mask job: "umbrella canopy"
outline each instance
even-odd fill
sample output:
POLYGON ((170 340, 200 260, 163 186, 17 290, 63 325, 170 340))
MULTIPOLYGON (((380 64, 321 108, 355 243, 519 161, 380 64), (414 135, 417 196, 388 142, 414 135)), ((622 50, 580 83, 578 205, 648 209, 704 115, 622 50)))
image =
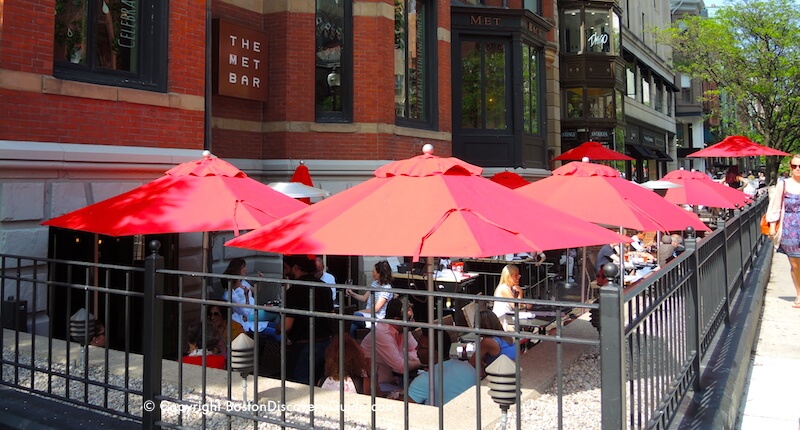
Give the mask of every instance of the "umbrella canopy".
POLYGON ((526 185, 531 183, 518 174, 513 172, 508 171, 504 171, 495 174, 489 178, 492 181, 507 187, 508 188, 515 189, 526 185))
POLYGON ((728 136, 720 142, 716 144, 692 153, 687 157, 735 157, 758 156, 764 155, 767 156, 787 156, 791 154, 756 143, 746 137, 738 136, 728 136))
POLYGON ((582 162, 572 162, 553 171, 553 176, 540 180, 514 191, 576 215, 585 220, 609 226, 617 226, 636 229, 643 231, 669 231, 684 230, 688 225, 699 231, 709 230, 696 215, 677 206, 655 193, 634 183, 621 178, 616 170, 608 166, 582 162))
POLYGON ((719 208, 734 208, 744 206, 750 199, 748 195, 738 190, 713 181, 705 174, 701 172, 682 170, 675 170, 665 175, 662 179, 681 186, 667 190, 665 199, 673 203, 678 204, 700 205, 719 208))
POLYGON ((553 159, 561 161, 581 160, 585 157, 587 157, 591 160, 633 161, 634 158, 605 147, 601 142, 587 141, 580 145, 561 154, 553 159))
POLYGON ((202 159, 180 164, 167 171, 164 176, 125 193, 46 221, 43 225, 79 230, 112 236, 190 232, 223 231, 233 231, 238 235, 239 230, 256 228, 308 206, 276 191, 262 183, 250 178, 234 166, 219 158, 214 158, 206 151, 202 159))
POLYGON ((507 188, 480 176, 482 169, 455 158, 441 158, 432 155, 432 148, 426 145, 426 154, 409 159, 390 163, 376 170, 373 178, 302 210, 227 242, 227 246, 290 254, 363 255, 398 255, 413 256, 415 261, 421 256, 448 256, 479 257, 617 242, 625 239, 615 233, 519 195, 507 188))

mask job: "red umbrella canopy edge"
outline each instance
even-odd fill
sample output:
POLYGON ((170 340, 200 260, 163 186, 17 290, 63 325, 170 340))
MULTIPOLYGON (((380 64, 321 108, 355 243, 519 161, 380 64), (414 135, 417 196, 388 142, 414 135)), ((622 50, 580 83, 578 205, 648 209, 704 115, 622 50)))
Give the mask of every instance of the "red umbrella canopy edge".
POLYGON ((293 253, 339 255, 407 255, 417 259, 422 256, 484 257, 514 252, 535 251, 592 245, 631 240, 613 232, 517 194, 505 187, 480 176, 481 168, 454 158, 440 158, 427 153, 410 159, 393 162, 376 170, 375 177, 302 210, 227 242, 226 245, 287 254, 293 253))
POLYGON ((594 141, 587 141, 578 146, 567 151, 552 159, 555 161, 559 161, 582 160, 585 156, 592 160, 630 161, 634 161, 634 158, 605 147, 602 143, 594 141))
POLYGON ((495 174, 489 178, 492 181, 505 186, 511 189, 515 189, 529 184, 530 182, 517 173, 508 171, 503 171, 495 174))
POLYGON ((787 156, 791 154, 776 149, 761 145, 744 136, 736 135, 727 137, 718 143, 690 154, 688 157, 735 157, 758 156, 762 155, 767 156, 787 156))

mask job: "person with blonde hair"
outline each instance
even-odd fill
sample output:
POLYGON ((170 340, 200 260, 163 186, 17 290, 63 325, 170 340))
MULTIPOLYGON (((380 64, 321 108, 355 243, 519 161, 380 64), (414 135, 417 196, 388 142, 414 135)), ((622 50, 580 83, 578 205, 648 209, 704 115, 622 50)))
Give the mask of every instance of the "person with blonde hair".
MULTIPOLYGON (((519 281, 521 277, 518 266, 510 264, 503 268, 499 282, 494 292, 494 297, 509 298, 522 298, 523 292, 519 285, 519 281)), ((499 319, 503 319, 506 315, 514 313, 515 303, 507 301, 494 301, 492 310, 499 319)))
POLYGON ((792 280, 797 293, 792 306, 792 308, 800 308, 800 154, 793 154, 790 160, 791 177, 778 183, 770 200, 765 219, 769 222, 771 236, 776 247, 777 252, 785 254, 789 260, 792 280))

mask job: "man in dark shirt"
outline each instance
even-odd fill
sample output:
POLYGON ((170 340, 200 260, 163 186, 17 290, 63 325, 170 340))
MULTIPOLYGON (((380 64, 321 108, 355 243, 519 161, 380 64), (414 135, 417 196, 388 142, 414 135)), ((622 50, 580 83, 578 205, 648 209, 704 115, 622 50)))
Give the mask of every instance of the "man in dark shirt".
MULTIPOLYGON (((293 363, 293 367, 289 373, 289 380, 300 383, 309 384, 314 384, 324 375, 324 354, 334 333, 334 326, 331 319, 286 313, 285 322, 285 327, 279 327, 275 330, 279 333, 284 332, 291 343, 287 348, 289 356, 286 363, 293 363), (314 378, 310 379, 311 373, 309 355, 313 344, 314 378)), ((310 298, 313 293, 314 303, 313 311, 329 313, 333 313, 333 302, 330 289, 321 284, 320 286, 302 285, 293 285, 287 290, 285 307, 291 309, 306 310, 312 310, 310 298)), ((316 261, 304 255, 284 256, 284 263, 289 269, 288 275, 289 279, 304 281, 322 282, 314 274, 316 270, 316 261)))
POLYGON ((619 261, 619 257, 617 254, 613 244, 606 244, 601 247, 598 253, 596 261, 596 272, 599 272, 607 263, 611 262, 615 262, 615 263, 619 261))

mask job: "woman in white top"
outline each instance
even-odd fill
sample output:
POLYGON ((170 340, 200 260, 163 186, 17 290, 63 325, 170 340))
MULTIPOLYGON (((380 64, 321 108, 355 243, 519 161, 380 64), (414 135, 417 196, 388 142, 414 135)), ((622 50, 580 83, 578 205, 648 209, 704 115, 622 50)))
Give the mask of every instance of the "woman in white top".
MULTIPOLYGON (((382 319, 385 317, 387 304, 393 298, 394 294, 391 290, 393 280, 391 267, 385 259, 375 264, 372 273, 374 279, 370 288, 382 288, 386 290, 374 293, 368 292, 360 295, 351 289, 346 290, 347 295, 354 298, 360 302, 366 302, 366 308, 354 313, 354 315, 367 316, 371 316, 374 309, 376 319, 382 319), (373 296, 375 301, 373 302, 373 296)), ((350 335, 355 338, 357 329, 369 327, 366 321, 352 321, 350 329, 350 335)))
MULTIPOLYGON (((499 283, 494 292, 494 297, 513 298, 522 298, 523 292, 519 285, 520 276, 519 269, 516 265, 506 265, 502 270, 499 283)), ((492 310, 504 324, 504 327, 507 327, 505 321, 507 314, 513 314, 515 303, 504 301, 494 301, 492 310)))

